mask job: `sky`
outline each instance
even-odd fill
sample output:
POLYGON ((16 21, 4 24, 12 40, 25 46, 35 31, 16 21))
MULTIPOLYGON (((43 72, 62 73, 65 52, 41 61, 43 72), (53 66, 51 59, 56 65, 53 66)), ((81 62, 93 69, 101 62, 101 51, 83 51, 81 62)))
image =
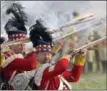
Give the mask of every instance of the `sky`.
MULTIPOLYGON (((67 15, 67 14, 70 15, 70 16, 72 20, 72 12, 75 10, 79 12, 81 14, 91 13, 95 13, 96 14, 98 18, 102 17, 106 15, 106 1, 16 1, 17 2, 21 4, 25 7, 25 12, 26 12, 28 16, 28 20, 27 27, 32 26, 30 25, 34 24, 35 20, 39 18, 40 18, 44 19, 48 27, 52 29, 52 28, 56 28, 60 26, 58 25, 65 24, 63 23, 67 22, 64 17, 65 17, 64 14, 67 15), (59 12, 60 18, 58 18, 56 12, 59 12)), ((5 23, 6 23, 10 16, 7 16, 5 13, 5 11, 9 5, 15 1, 12 1, 5 1, 5 5, 6 4, 5 6, 3 0, 1 3, 1 26, 2 36, 6 35, 4 28, 5 23)))

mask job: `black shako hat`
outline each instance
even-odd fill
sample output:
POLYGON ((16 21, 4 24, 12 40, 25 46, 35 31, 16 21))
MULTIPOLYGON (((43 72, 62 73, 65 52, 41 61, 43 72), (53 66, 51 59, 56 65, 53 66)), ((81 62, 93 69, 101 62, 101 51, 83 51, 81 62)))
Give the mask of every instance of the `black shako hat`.
POLYGON ((30 40, 32 41, 33 45, 33 47, 36 47, 38 53, 39 52, 52 52, 52 48, 53 44, 52 42, 52 38, 51 34, 47 31, 47 29, 43 24, 41 20, 36 20, 36 24, 34 24, 34 25, 30 27, 30 40))

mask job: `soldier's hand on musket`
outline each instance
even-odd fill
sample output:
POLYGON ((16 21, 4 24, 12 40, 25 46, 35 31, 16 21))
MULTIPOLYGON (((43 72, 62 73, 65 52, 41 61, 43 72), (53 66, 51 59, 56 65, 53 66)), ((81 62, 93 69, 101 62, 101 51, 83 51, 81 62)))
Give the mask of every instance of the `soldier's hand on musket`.
POLYGON ((78 50, 80 51, 76 51, 75 55, 78 56, 86 56, 87 52, 87 49, 85 48, 83 49, 78 50))
POLYGON ((75 60, 74 65, 78 65, 83 66, 85 63, 87 51, 87 49, 82 49, 78 51, 75 53, 75 60))

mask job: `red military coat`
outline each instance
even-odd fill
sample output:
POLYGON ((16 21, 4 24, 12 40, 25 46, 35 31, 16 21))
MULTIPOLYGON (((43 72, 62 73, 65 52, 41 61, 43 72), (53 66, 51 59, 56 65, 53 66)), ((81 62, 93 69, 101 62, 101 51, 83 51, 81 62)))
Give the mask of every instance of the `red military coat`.
POLYGON ((23 56, 24 55, 18 54, 16 54, 9 56, 10 57, 6 59, 6 61, 2 67, 1 71, 2 71, 3 74, 5 79, 7 80, 11 80, 10 79, 14 71, 16 71, 16 74, 14 75, 21 73, 23 73, 25 71, 30 71, 36 68, 37 63, 35 55, 35 53, 34 52, 30 53, 25 59, 23 56))
POLYGON ((81 58, 78 59, 78 58, 76 59, 80 60, 75 62, 77 63, 75 63, 73 69, 71 71, 67 71, 67 70, 69 63, 68 59, 64 58, 62 59, 55 65, 51 65, 47 63, 48 64, 45 64, 39 68, 37 69, 34 79, 35 83, 38 87, 40 90, 68 90, 72 89, 68 82, 77 82, 80 78, 82 72, 83 66, 83 64, 78 62, 85 59, 81 58))

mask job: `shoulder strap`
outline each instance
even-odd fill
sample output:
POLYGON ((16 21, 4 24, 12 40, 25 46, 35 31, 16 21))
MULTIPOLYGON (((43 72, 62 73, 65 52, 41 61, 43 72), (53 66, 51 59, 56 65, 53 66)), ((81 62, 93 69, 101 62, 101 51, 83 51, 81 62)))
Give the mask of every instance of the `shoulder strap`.
POLYGON ((47 90, 48 86, 49 86, 50 80, 47 82, 47 84, 44 90, 47 90))
POLYGON ((14 78, 17 71, 15 70, 12 74, 10 78, 8 83, 11 85, 13 78, 14 78))
MULTIPOLYGON (((38 86, 34 83, 34 77, 32 77, 32 79, 31 79, 29 84, 33 91, 34 90, 39 90, 38 86)), ((36 75, 37 71, 36 69, 35 72, 34 76, 36 75)))
POLYGON ((68 81, 61 75, 59 75, 59 77, 63 83, 65 83, 68 87, 69 89, 73 89, 72 88, 68 81))

